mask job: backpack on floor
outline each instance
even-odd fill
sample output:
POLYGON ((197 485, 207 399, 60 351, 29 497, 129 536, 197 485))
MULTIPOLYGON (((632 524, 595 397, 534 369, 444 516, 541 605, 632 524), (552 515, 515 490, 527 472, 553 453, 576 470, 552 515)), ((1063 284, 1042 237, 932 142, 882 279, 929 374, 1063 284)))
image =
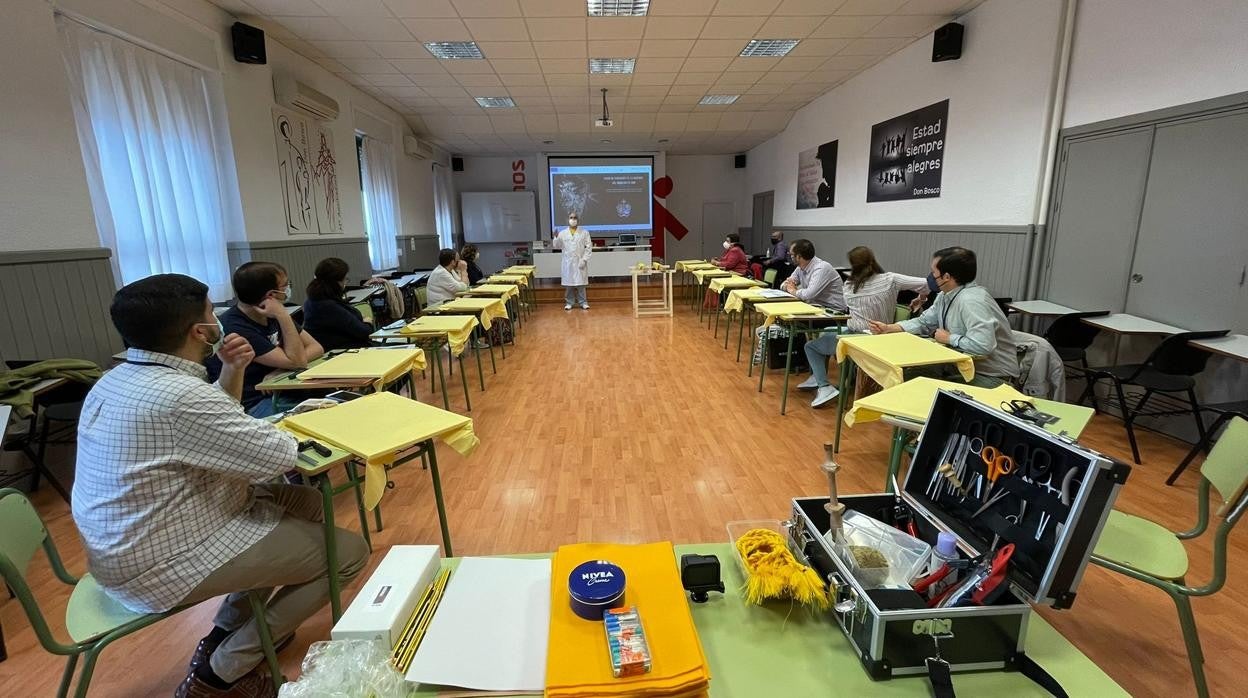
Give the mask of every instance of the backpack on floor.
POLYGON ((496 346, 514 343, 514 331, 511 319, 507 318, 496 318, 492 323, 486 335, 490 344, 496 346))

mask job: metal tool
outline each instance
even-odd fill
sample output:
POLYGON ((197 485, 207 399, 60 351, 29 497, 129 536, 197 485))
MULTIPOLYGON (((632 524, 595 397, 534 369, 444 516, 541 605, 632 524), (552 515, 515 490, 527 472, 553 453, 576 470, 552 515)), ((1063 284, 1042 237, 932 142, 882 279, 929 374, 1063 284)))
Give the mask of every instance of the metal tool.
POLYGON ((917 527, 913 519, 913 515, 910 509, 903 501, 901 495, 901 491, 896 480, 896 475, 891 476, 895 498, 894 511, 894 521, 897 528, 904 530, 913 537, 918 537, 917 527))
POLYGON ((938 468, 938 472, 940 472, 953 488, 956 491, 964 498, 969 496, 969 492, 963 485, 961 481, 956 474, 954 465, 949 463, 945 463, 938 468))
POLYGON ((1008 492, 1002 491, 993 496, 989 497, 972 515, 972 518, 978 517, 1009 494, 1008 492))
POLYGON ((1012 458, 1003 454, 996 448, 992 446, 985 446, 982 451, 981 457, 986 466, 985 476, 989 482, 986 494, 990 494, 997 481, 1001 476, 1014 472, 1015 464, 1012 458))
MULTIPOLYGON (((950 461, 960 445, 963 437, 958 434, 953 434, 947 442, 944 450, 938 462, 942 464, 950 461)), ((942 482, 940 475, 937 469, 933 469, 929 484, 925 491, 927 497, 934 500, 938 496, 942 482)))

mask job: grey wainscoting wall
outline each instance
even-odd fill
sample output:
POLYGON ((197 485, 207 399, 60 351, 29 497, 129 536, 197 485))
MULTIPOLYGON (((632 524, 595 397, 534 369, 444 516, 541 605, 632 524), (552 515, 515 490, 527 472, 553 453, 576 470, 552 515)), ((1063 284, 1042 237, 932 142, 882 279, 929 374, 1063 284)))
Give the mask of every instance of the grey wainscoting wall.
POLYGON ((436 266, 438 254, 440 249, 439 240, 436 236, 398 236, 399 250, 399 269, 407 271, 418 269, 429 269, 436 266))
POLYGON ((282 265, 288 272, 292 280, 293 292, 292 300, 300 304, 304 298, 306 286, 312 280, 316 265, 325 257, 338 257, 346 261, 350 267, 349 281, 354 284, 370 275, 371 269, 366 238, 295 238, 290 240, 234 242, 228 244, 229 261, 232 269, 248 261, 267 261, 282 265))
POLYGON ((104 248, 78 249, 0 253, 0 357, 6 360, 33 360, 53 358, 84 358, 108 367, 111 355, 123 347, 109 320, 109 307, 116 285, 110 259, 111 251, 104 248))
POLYGON ((846 266, 846 253, 856 245, 870 246, 883 267, 888 270, 922 277, 929 272, 932 251, 951 246, 963 246, 976 252, 978 263, 978 281, 997 297, 1022 298, 1026 284, 1030 247, 1036 226, 1020 225, 1016 226, 873 226, 851 227, 773 227, 784 232, 787 242, 805 238, 814 244, 818 256, 837 266, 846 266))

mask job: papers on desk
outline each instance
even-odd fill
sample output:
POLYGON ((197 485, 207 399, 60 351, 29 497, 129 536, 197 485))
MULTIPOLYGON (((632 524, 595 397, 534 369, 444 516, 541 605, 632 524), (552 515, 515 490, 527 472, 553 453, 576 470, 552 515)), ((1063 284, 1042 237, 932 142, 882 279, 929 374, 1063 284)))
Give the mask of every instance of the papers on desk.
POLYGON ((414 284, 428 277, 428 273, 420 273, 416 274, 410 274, 393 281, 395 286, 401 288, 414 284))
POLYGON ((406 676, 407 681, 493 691, 530 691, 540 693, 545 688, 551 595, 551 563, 550 559, 464 558, 455 572, 406 676))
POLYGON ((757 295, 761 298, 792 298, 792 295, 780 289, 761 289, 757 295))
POLYGON ((374 286, 347 291, 345 295, 349 304, 356 304, 366 300, 379 291, 382 287, 374 286))

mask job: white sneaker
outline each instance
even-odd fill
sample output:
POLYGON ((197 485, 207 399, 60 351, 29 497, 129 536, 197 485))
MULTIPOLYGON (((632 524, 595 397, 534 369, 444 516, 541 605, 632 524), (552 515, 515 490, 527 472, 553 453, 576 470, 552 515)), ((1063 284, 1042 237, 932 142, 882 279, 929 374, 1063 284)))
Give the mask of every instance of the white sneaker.
POLYGON ((581 303, 581 308, 584 310, 589 310, 590 306, 586 301, 585 303, 581 303))
POLYGON ((570 304, 565 304, 564 309, 565 311, 569 311, 572 309, 572 305, 570 304))
POLYGON ((831 386, 823 386, 818 388, 817 393, 811 404, 811 408, 820 408, 825 406, 832 402, 839 394, 838 388, 831 386))
POLYGON ((819 386, 815 377, 811 375, 811 377, 797 385, 796 388, 802 391, 811 391, 816 390, 819 386))

